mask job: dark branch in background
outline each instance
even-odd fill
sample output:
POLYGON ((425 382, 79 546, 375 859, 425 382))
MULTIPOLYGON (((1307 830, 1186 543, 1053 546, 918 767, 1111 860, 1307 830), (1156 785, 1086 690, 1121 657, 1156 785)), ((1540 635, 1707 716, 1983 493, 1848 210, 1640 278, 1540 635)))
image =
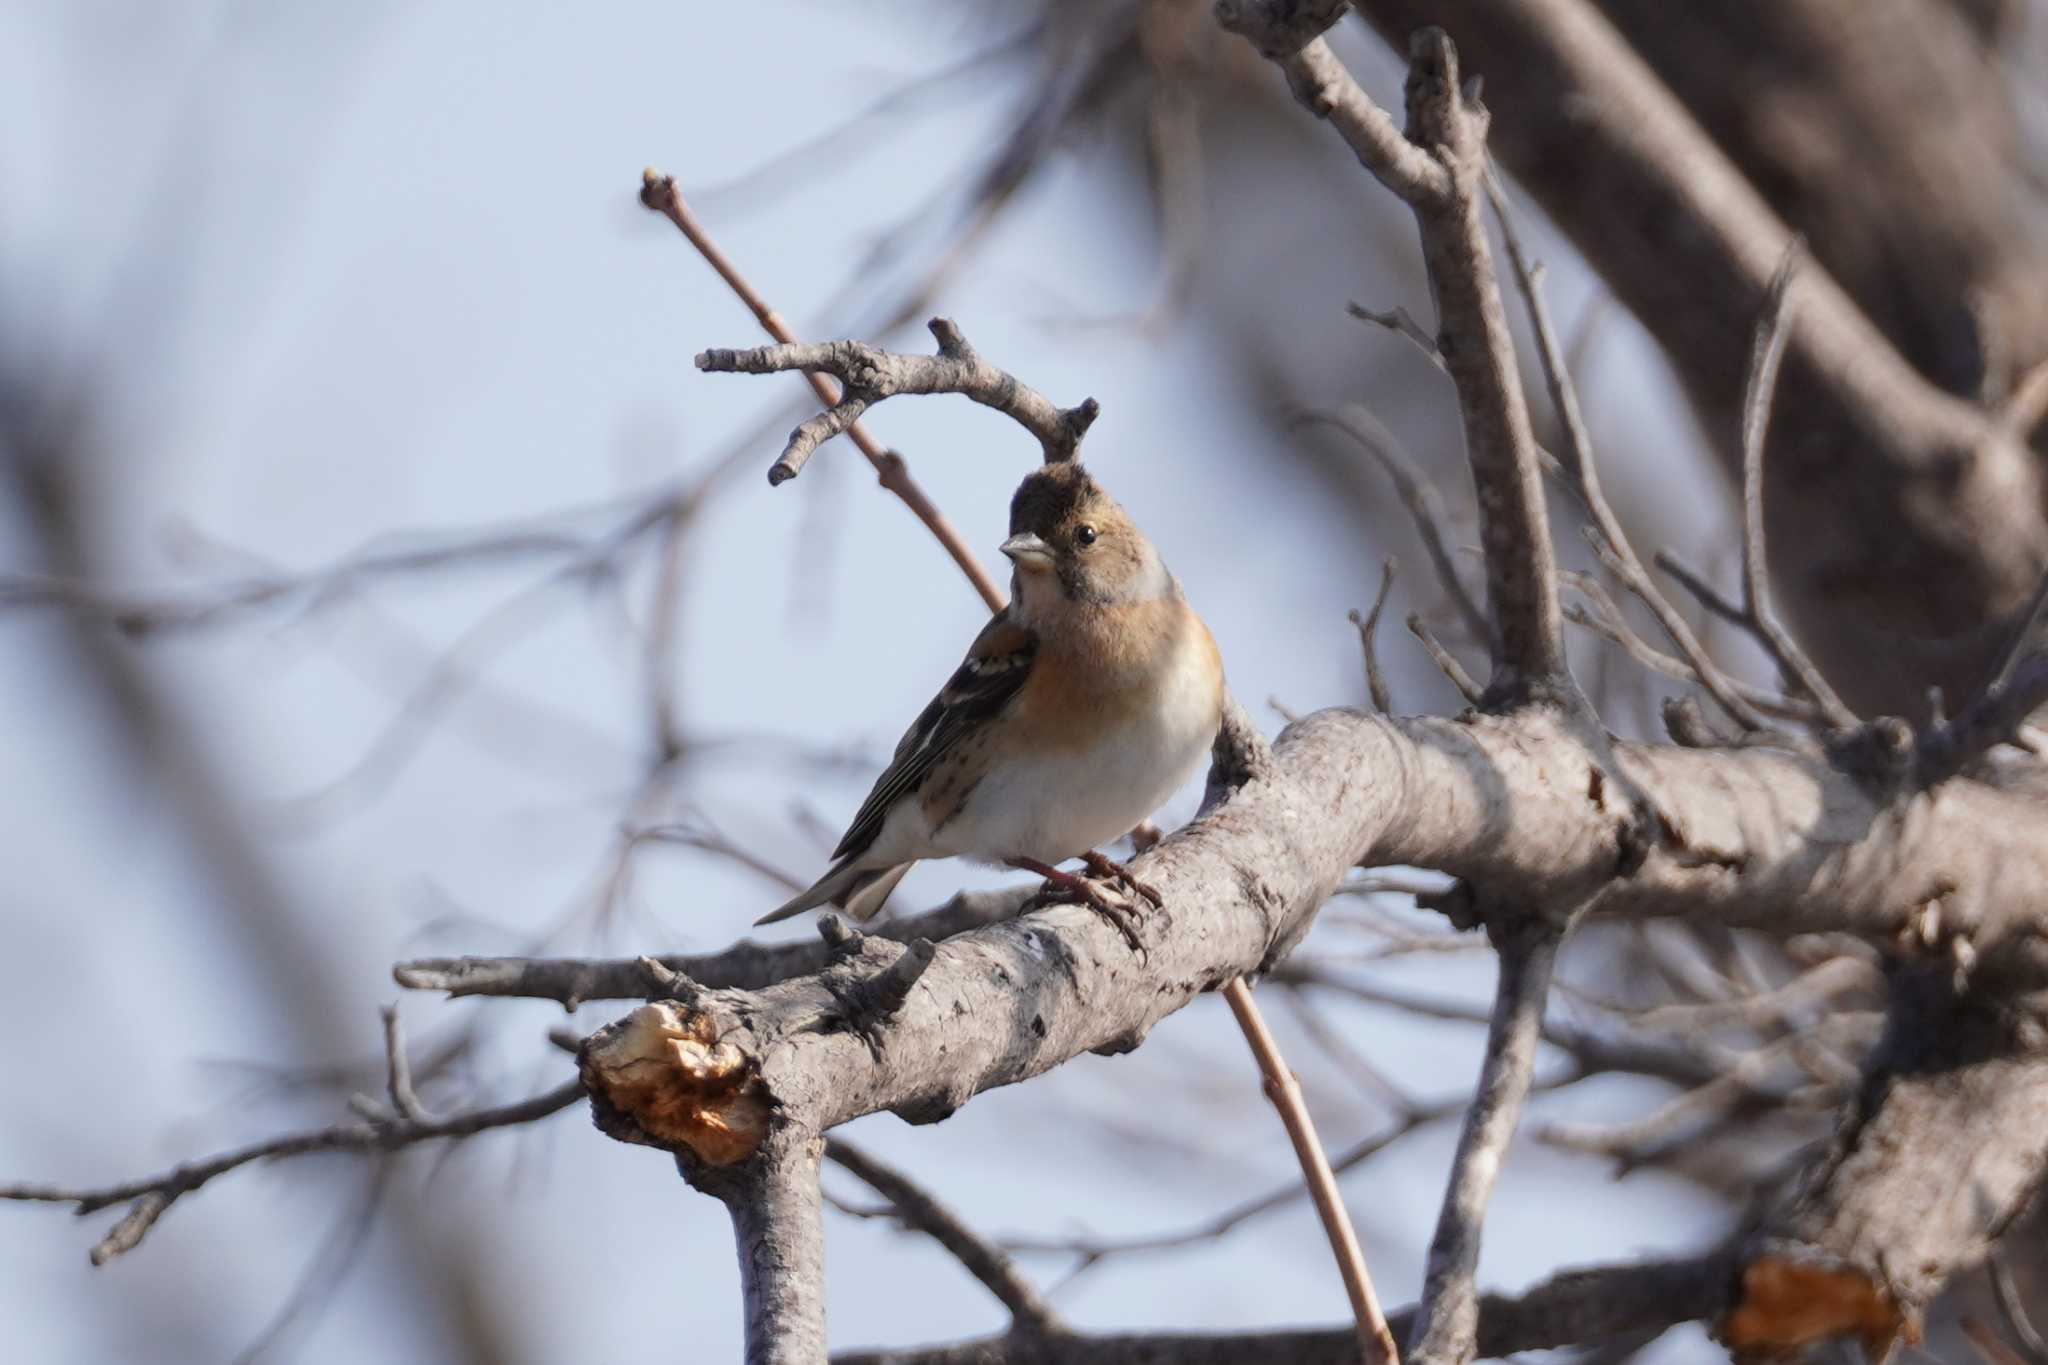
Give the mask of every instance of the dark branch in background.
POLYGON ((1042 1333, 1063 1330, 1056 1314, 1000 1248, 991 1245, 902 1173, 872 1157, 839 1138, 826 1140, 825 1156, 882 1194, 903 1224, 935 1239, 1011 1312, 1014 1329, 1042 1333))
MULTIPOLYGON (((1726 1307, 1735 1266, 1731 1255, 1719 1251, 1705 1256, 1563 1271, 1520 1295, 1488 1294, 1479 1299, 1477 1353, 1488 1359, 1639 1334, 1655 1335, 1677 1324, 1713 1318, 1726 1307)), ((943 1346, 844 1352, 833 1357, 834 1365, 1228 1365, 1356 1365, 1359 1347, 1353 1330, 1345 1328, 1232 1334, 1128 1334, 1070 1335, 1047 1340, 1019 1333, 943 1346)), ((1412 1331, 1419 1317, 1408 1307, 1389 1316, 1391 1330, 1404 1335, 1412 1331)))
POLYGON ((771 484, 794 477, 821 443, 848 430, 871 406, 900 394, 957 394, 1009 416, 1039 439, 1047 463, 1076 458, 1080 441, 1100 411, 1092 397, 1074 408, 1059 408, 1040 393, 982 359, 948 318, 933 318, 928 325, 940 348, 934 356, 910 356, 852 341, 706 350, 696 357, 697 368, 708 372, 762 374, 796 370, 833 375, 844 383, 844 393, 823 412, 799 425, 770 471, 771 484))
MULTIPOLYGON (((1867 309, 1916 311, 1922 341, 1970 349, 1959 300, 1984 298, 2040 336, 2038 304, 2013 305, 2019 293, 2041 295, 2041 233, 2011 194, 2012 170, 1993 171, 1971 121, 1930 115, 1894 83, 1934 51, 1950 8, 1904 0, 1749 0, 1697 10, 1642 0, 1360 0, 1357 8, 1397 50, 1424 23, 1447 26, 1499 112, 1493 147, 1668 352, 1728 470, 1740 470, 1738 437, 1745 368, 1759 304, 1793 234, 1763 196, 1802 203, 1798 217, 1830 269, 1804 268, 1788 352, 1767 493, 1776 524, 1801 529, 1774 554, 1779 603, 1828 678, 1864 714, 1916 715, 1930 683, 1957 697, 1979 688, 2012 617, 2037 581, 2047 540, 2037 461, 1973 401, 1930 385, 1832 279, 1849 257, 1829 235, 1862 238, 1855 288, 1867 309), (1796 73, 1802 100, 1763 99, 1755 83, 1726 80, 1728 69, 1796 73), (1967 259, 1981 248, 1982 276, 1926 287, 1920 265, 1967 259), (1945 182, 1957 162, 1973 167, 1960 212, 1920 187, 1945 182), (1648 52, 1723 140, 1716 143, 1643 60, 1648 52), (1843 205, 1876 197, 1886 209, 1860 216, 1843 205), (1813 161, 1816 144, 1848 149, 1843 157, 1813 161), (1754 164, 1750 178, 1729 161, 1730 150, 1754 164), (1917 169, 1900 176, 1890 155, 1917 169)), ((2003 110, 2004 102, 1974 48, 1916 89, 2003 110)), ((2022 363, 2042 358, 2032 341, 2022 363)))
POLYGON ((84 1188, 24 1184, 0 1186, 0 1200, 72 1203, 80 1216, 126 1202, 131 1207, 90 1252, 92 1263, 98 1266, 137 1246, 176 1200, 201 1188, 212 1179, 247 1164, 321 1152, 389 1153, 430 1140, 465 1138, 484 1131, 530 1123, 567 1108, 583 1096, 582 1083, 573 1080, 528 1100, 436 1118, 425 1115, 412 1088, 404 1041, 394 1010, 384 1015, 391 1109, 383 1112, 359 1096, 353 1107, 366 1116, 357 1121, 267 1140, 174 1168, 155 1176, 104 1187, 84 1188))
MULTIPOLYGON (((911 475, 903 455, 882 446, 857 419, 842 424, 878 474, 881 483, 927 527, 993 611, 1001 609, 1005 596, 946 516, 934 504, 911 475)), ((641 204, 668 217, 777 342, 785 346, 797 344, 794 333, 716 244, 692 211, 673 179, 651 169, 643 174, 641 204)), ((809 369, 805 378, 829 411, 839 409, 843 395, 828 377, 809 369)), ((771 482, 780 482, 795 473, 794 467, 778 476, 782 461, 771 469, 771 482)))
POLYGON ((1439 496, 1389 430, 1368 410, 1353 403, 1332 410, 1303 412, 1300 421, 1330 425, 1360 445, 1381 467, 1395 486, 1439 581, 1473 642, 1490 640, 1492 631, 1485 609, 1471 596, 1458 572, 1443 529, 1444 517, 1439 496))

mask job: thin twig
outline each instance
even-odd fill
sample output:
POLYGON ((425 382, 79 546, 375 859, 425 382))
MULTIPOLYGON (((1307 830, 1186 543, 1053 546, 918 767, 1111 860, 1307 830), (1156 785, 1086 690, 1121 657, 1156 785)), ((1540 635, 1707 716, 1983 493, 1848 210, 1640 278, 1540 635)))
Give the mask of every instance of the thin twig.
POLYGON ((1376 634, 1379 622, 1396 575, 1398 561, 1391 555, 1384 557, 1380 587, 1370 611, 1363 617, 1355 610, 1349 613, 1349 619, 1358 629, 1369 691, 1375 707, 1381 714, 1391 714, 1392 708, 1390 694, 1381 671, 1376 649, 1376 634))
POLYGON ((1311 409, 1300 413, 1299 422, 1328 424, 1356 442, 1382 467, 1402 501, 1438 579, 1474 641, 1490 641, 1493 631, 1485 609, 1472 595, 1459 575, 1443 529, 1444 513, 1437 492, 1390 431, 1363 405, 1348 404, 1332 409, 1311 409))
MULTIPOLYGON (((901 454, 886 448, 856 420, 848 425, 848 433, 876 471, 883 486, 901 500, 942 545, 993 612, 1006 603, 1005 592, 986 571, 958 531, 917 484, 901 454)), ((763 328, 782 345, 797 344, 795 334, 710 237, 672 178, 651 169, 644 173, 641 200, 645 206, 666 216, 757 318, 763 328)), ((830 377, 811 371, 805 377, 829 411, 840 407, 843 397, 839 386, 830 377)))
POLYGON ((904 1224, 932 1237, 1009 1310, 1015 1327, 1042 1334, 1062 1329, 1056 1314, 1003 1250, 984 1239, 907 1176, 839 1138, 827 1138, 824 1155, 888 1199, 892 1211, 904 1224))
MULTIPOLYGON (((1677 649, 1692 675, 1738 725, 1753 732, 1768 729, 1762 717, 1714 661, 1689 624, 1651 580, 1605 496, 1596 459, 1570 372, 1542 291, 1540 269, 1524 251, 1503 186, 1489 164, 1486 187, 1510 262, 1537 340, 1539 356, 1553 406, 1566 435, 1570 471, 1593 523, 1590 534, 1595 552, 1626 589, 1644 603, 1677 649)), ((1610 618, 1619 623, 1618 610, 1610 618)))
POLYGON ((1407 339, 1440 371, 1448 374, 1448 369, 1436 340, 1428 334, 1405 307, 1398 305, 1390 310, 1378 311, 1367 308, 1354 301, 1347 304, 1347 312, 1353 317, 1376 325, 1407 339))
POLYGON ((1418 640, 1439 669, 1471 706, 1480 706, 1484 699, 1484 691, 1466 671, 1456 658, 1437 639, 1419 614, 1411 613, 1406 619, 1407 628, 1418 640))
POLYGON ((414 1123, 428 1123, 433 1121, 414 1090, 410 1063, 397 1005, 382 1006, 380 1012, 384 1028, 387 1062, 387 1091, 393 1111, 399 1118, 414 1123))
POLYGON ((1762 469, 1765 439, 1782 359, 1791 330, 1790 287, 1801 249, 1796 237, 1787 249, 1770 284, 1762 316, 1758 320, 1747 374, 1742 423, 1743 487, 1743 568, 1744 608, 1759 635, 1787 677, 1817 703, 1831 727, 1844 731, 1856 727, 1857 718, 1838 696, 1776 618, 1769 594, 1763 508, 1762 469))
POLYGON ((330 1151, 387 1152, 441 1138, 463 1138, 488 1130, 532 1122, 568 1107, 584 1096, 581 1080, 573 1080, 530 1099, 433 1120, 356 1121, 271 1139, 177 1167, 163 1174, 101 1188, 86 1189, 47 1185, 0 1185, 0 1200, 71 1203, 82 1216, 119 1203, 131 1203, 127 1212, 91 1251, 92 1264, 99 1265, 137 1246, 173 1202, 223 1174, 248 1163, 330 1151))
POLYGON ((1234 977, 1221 991, 1246 1037, 1264 1079, 1265 1093, 1278 1111, 1299 1158, 1313 1200, 1330 1241, 1357 1322, 1360 1345, 1368 1365, 1398 1365, 1399 1356, 1378 1300, 1332 1171, 1306 1107, 1298 1081, 1285 1063, 1243 979, 1234 977))

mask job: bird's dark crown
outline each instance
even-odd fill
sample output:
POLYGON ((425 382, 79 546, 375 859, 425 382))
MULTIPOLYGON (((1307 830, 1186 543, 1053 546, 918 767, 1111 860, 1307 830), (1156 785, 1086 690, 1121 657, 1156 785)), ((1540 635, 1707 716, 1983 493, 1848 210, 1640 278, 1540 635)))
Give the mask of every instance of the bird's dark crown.
POLYGON ((1010 534, 1030 532, 1050 539, 1053 531, 1071 519, 1085 507, 1102 497, 1102 492, 1079 462, 1064 461, 1043 465, 1023 480, 1013 497, 1010 512, 1010 534))

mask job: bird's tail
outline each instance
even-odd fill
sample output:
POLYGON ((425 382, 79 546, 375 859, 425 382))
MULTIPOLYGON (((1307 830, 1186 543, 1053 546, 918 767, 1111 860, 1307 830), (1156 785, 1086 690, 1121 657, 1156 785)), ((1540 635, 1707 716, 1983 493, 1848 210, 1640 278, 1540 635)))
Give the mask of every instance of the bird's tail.
POLYGON ((855 920, 866 921, 875 915, 914 863, 909 862, 881 868, 862 868, 855 865, 857 858, 850 857, 830 870, 812 886, 756 921, 757 926, 775 923, 829 902, 846 910, 855 920))

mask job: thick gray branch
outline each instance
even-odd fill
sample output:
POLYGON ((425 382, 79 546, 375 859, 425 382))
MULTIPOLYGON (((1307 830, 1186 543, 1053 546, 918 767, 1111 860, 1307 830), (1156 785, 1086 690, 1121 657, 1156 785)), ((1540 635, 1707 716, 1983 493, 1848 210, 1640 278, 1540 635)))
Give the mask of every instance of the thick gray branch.
POLYGON ((745 1365, 818 1365, 826 1359, 825 1303, 822 1194, 818 1177, 823 1140, 791 1132, 770 1140, 742 1165, 716 1170, 687 1170, 693 1185, 725 1202, 732 1222, 738 1255, 745 1320, 745 1365))
POLYGON ((1253 781, 1133 863, 1136 873, 1163 892, 1166 906, 1142 923, 1143 953, 1085 907, 1057 907, 947 939, 896 1014, 870 1039, 849 1031, 826 981, 807 976, 754 992, 702 991, 694 1001, 652 1004, 592 1041, 584 1072, 647 1141, 742 1156, 775 1119, 817 1131, 881 1109, 915 1120, 939 1119, 982 1090, 1030 1078, 1082 1052, 1131 1049, 1156 1022, 1227 979, 1266 968, 1354 864, 1434 866, 1465 879, 1482 903, 1509 902, 1552 913, 1587 902, 1607 916, 1670 916, 1786 934, 1840 930, 1933 956, 1970 955, 1979 982, 2048 981, 2048 835, 2035 802, 1965 780, 1891 804, 1818 758, 1766 750, 1710 751, 1619 744, 1611 761, 1660 815, 1670 835, 1645 851, 1632 812, 1569 723, 1544 710, 1500 717, 1386 719, 1335 709, 1291 725, 1253 781))

